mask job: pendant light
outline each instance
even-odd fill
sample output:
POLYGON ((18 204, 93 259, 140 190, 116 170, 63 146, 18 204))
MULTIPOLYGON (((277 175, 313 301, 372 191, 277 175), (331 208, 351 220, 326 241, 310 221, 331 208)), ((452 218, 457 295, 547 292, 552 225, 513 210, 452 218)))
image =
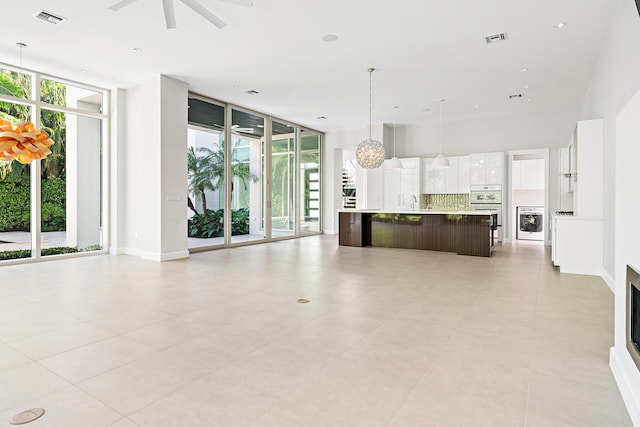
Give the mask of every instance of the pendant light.
MULTIPOLYGON (((15 160, 22 164, 26 164, 30 163, 34 160, 40 160, 45 158, 51 151, 48 147, 54 144, 46 132, 36 128, 34 124, 30 122, 26 122, 16 125, 7 120, 0 120, 0 160, 7 162, 15 160)), ((16 43, 20 50, 20 66, 17 78, 22 74, 22 51, 27 45, 23 43, 16 43)))
POLYGON ((395 152, 396 130, 396 112, 399 107, 394 105, 393 110, 393 157, 385 163, 385 169, 402 169, 402 163, 396 156, 395 152))
POLYGON ((370 75, 369 106, 369 138, 361 142, 356 149, 356 158, 359 165, 366 169, 372 169, 380 167, 383 163, 385 159, 385 152, 383 144, 377 140, 373 140, 371 136, 372 128, 372 120, 371 116, 372 104, 372 92, 371 88, 372 74, 375 68, 369 68, 368 71, 370 75))
POLYGON ((442 105, 445 99, 439 99, 440 107, 440 113, 439 136, 439 153, 434 159, 432 165, 433 168, 448 168, 450 165, 449 160, 442 153, 442 105))

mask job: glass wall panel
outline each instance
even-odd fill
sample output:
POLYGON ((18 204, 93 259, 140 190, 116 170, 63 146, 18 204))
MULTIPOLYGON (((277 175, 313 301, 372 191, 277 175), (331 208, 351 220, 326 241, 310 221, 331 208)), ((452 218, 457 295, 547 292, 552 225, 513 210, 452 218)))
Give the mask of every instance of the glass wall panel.
POLYGON ((232 113, 231 134, 231 149, 230 170, 232 187, 231 202, 232 206, 231 242, 234 243, 261 239, 265 239, 264 214, 264 178, 263 171, 265 134, 264 129, 265 121, 264 117, 233 109, 232 113))
POLYGON ((296 150, 297 141, 296 128, 293 126, 273 121, 272 126, 272 207, 272 237, 296 234, 296 210, 297 200, 296 195, 297 173, 296 150))
POLYGON ((224 210, 225 206, 224 165, 225 156, 224 135, 225 107, 196 98, 189 98, 188 119, 189 123, 188 134, 188 186, 189 192, 186 209, 188 225, 188 249, 224 245, 224 210))
POLYGON ((320 176, 320 134, 302 130, 300 141, 300 178, 301 182, 300 189, 300 233, 315 233, 320 232, 321 195, 320 176))
MULTIPOLYGON (((41 128, 47 132, 54 143, 50 148, 52 153, 42 161, 41 184, 41 255, 46 256, 88 251, 101 250, 103 246, 102 221, 102 120, 98 118, 88 117, 67 113, 41 109, 41 128)), ((73 98, 80 93, 62 90, 72 103, 82 110, 99 112, 101 107, 100 103, 94 103, 92 98, 73 98)))
POLYGON ((41 101, 48 104, 76 108, 83 110, 86 103, 92 104, 92 111, 101 112, 103 103, 103 93, 64 83, 57 82, 57 81, 44 78, 40 80, 41 101), (98 107, 97 111, 94 106, 98 107), (81 101, 81 104, 76 103, 81 101))
POLYGON ((32 75, 9 70, 5 68, 0 67, 0 94, 23 99, 32 99, 32 75))
MULTIPOLYGON (((8 162, 0 160, 0 261, 4 260, 31 257, 30 208, 31 210, 30 173, 30 165, 23 165, 16 161, 8 162)), ((31 108, 27 106, 5 102, 0 102, 0 119, 16 125, 25 121, 31 121, 31 108)), ((22 93, 25 88, 16 81, 17 74, 2 70, 4 80, 1 85, 3 93, 14 96, 22 93)), ((22 83, 31 84, 23 80, 22 83)))

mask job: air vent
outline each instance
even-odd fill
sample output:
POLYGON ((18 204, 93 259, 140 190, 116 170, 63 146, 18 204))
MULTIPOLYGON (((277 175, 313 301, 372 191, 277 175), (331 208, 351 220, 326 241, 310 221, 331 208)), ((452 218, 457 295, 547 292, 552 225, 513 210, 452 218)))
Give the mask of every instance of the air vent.
POLYGON ((255 90, 249 90, 244 93, 246 93, 250 95, 255 95, 259 94, 259 92, 255 90))
POLYGON ((46 11, 42 10, 41 10, 33 16, 37 18, 55 25, 59 24, 65 20, 65 18, 58 16, 46 11))
POLYGON ((507 33, 505 32, 506 33, 501 33, 488 36, 484 37, 487 44, 489 44, 504 41, 508 39, 507 33))
POLYGON ((524 95, 521 93, 517 94, 515 94, 509 95, 509 99, 519 99, 523 98, 524 95))

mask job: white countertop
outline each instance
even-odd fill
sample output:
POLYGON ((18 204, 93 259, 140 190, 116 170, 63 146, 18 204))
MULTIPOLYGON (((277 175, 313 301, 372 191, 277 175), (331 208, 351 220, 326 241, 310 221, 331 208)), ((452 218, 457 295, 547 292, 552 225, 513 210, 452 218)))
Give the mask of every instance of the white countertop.
POLYGON ((495 210, 467 211, 442 211, 421 209, 411 210, 396 210, 390 211, 386 210, 364 209, 342 209, 338 212, 357 213, 371 213, 373 214, 378 213, 401 214, 428 215, 445 215, 449 214, 460 215, 479 215, 481 216, 486 215, 495 214, 498 212, 495 210))

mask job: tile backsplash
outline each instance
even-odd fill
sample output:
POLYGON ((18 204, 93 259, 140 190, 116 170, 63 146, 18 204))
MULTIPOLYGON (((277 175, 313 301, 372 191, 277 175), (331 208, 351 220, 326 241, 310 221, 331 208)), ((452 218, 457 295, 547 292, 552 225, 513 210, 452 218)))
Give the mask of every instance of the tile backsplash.
POLYGON ((420 209, 428 209, 430 208, 435 211, 466 211, 470 209, 470 197, 468 193, 464 194, 422 194, 420 198, 420 209))

